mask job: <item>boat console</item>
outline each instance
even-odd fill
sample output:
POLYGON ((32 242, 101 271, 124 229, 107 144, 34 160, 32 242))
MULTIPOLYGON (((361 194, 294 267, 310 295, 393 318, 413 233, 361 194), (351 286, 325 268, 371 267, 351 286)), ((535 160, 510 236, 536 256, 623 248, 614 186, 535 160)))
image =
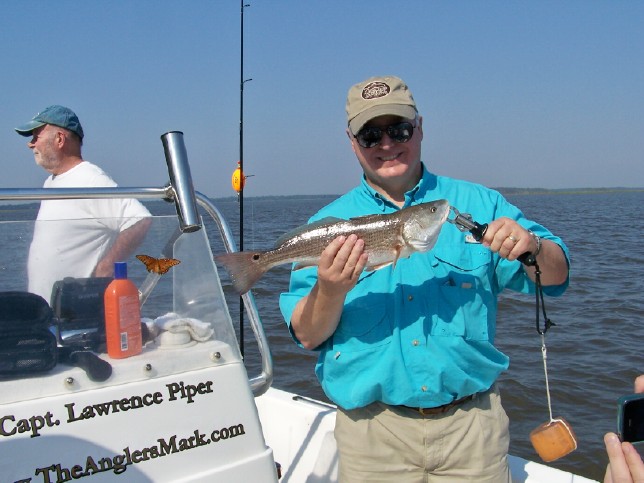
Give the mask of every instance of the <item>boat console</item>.
POLYGON ((193 190, 182 133, 172 132, 161 136, 171 181, 161 188, 125 188, 0 190, 1 214, 0 228, 4 249, 0 256, 0 327, 21 328, 38 326, 43 340, 24 347, 31 336, 9 338, 12 347, 0 346, 0 481, 32 482, 101 481, 278 481, 272 450, 266 444, 253 397, 267 391, 272 379, 272 363, 261 324, 251 293, 243 299, 262 354, 262 373, 249 379, 245 369, 200 210, 213 217, 227 250, 236 250, 229 228, 209 199, 193 190), (40 229, 66 229, 73 220, 35 221, 39 199, 120 198, 124 197, 158 201, 151 204, 152 218, 146 238, 127 262, 129 278, 139 287, 144 345, 141 354, 121 359, 110 359, 104 348, 102 301, 106 280, 74 279, 62 273, 49 301, 28 293, 26 262, 35 224, 48 224, 40 229), (170 258, 180 261, 165 273, 149 270, 134 254, 143 254, 154 259, 170 258))

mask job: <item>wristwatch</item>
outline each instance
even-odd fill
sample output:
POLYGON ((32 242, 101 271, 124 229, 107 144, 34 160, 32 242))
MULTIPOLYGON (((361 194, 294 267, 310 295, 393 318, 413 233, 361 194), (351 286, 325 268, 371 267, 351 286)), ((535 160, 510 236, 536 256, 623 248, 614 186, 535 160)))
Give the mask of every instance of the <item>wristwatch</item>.
POLYGON ((541 237, 537 235, 532 231, 528 229, 528 233, 534 238, 537 247, 535 251, 532 253, 535 258, 540 253, 541 247, 541 237))

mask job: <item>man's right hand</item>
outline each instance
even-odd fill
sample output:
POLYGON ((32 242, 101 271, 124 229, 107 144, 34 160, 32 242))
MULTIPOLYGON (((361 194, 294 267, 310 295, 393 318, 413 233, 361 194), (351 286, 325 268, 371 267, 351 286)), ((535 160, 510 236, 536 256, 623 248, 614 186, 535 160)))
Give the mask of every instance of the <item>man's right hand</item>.
POLYGON ((322 253, 318 266, 318 280, 319 290, 323 292, 328 296, 340 295, 345 296, 356 284, 368 260, 368 256, 364 251, 364 241, 353 234, 347 237, 339 236, 330 243, 322 253))

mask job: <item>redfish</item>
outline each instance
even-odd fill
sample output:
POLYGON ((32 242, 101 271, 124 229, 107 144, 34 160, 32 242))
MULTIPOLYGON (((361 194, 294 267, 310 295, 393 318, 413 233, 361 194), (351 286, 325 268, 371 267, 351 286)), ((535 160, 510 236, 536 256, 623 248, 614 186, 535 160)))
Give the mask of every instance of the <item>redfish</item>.
POLYGON ((279 238, 273 250, 233 252, 216 256, 215 260, 223 265, 229 273, 234 287, 241 294, 247 292, 266 272, 276 266, 287 263, 295 263, 294 270, 317 265, 322 252, 332 240, 341 235, 355 234, 366 243, 364 249, 368 256, 368 260, 365 270, 372 271, 391 265, 395 266, 398 259, 408 257, 414 253, 428 251, 433 247, 442 227, 448 216, 450 207, 448 200, 438 200, 408 207, 391 214, 367 215, 344 220, 336 218, 328 218, 299 227, 279 238))

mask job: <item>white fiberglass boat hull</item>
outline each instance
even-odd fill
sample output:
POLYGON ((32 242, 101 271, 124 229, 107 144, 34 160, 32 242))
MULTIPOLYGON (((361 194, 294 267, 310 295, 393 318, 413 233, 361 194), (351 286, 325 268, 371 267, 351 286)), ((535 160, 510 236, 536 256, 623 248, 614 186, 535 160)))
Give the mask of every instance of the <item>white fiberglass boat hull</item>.
MULTIPOLYGON (((326 483, 336 483, 337 477, 338 455, 333 433, 335 422, 335 407, 327 404, 273 388, 263 395, 255 399, 267 444, 273 451, 276 463, 280 463, 283 483, 303 483, 307 482, 326 483)), ((511 456, 509 460, 513 483, 594 483, 590 479, 516 457, 511 456)))

